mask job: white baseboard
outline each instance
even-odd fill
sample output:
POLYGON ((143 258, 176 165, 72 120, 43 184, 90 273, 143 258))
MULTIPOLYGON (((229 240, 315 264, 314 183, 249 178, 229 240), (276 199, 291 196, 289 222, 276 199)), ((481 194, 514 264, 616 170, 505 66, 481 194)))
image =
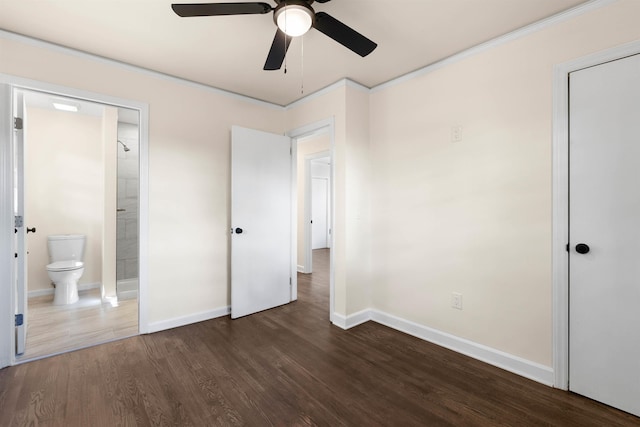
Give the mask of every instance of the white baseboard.
MULTIPOLYGON (((53 295, 56 289, 52 287, 49 289, 40 289, 36 290, 28 291, 28 299, 41 296, 48 295, 53 295)), ((78 284, 78 291, 83 291, 93 289, 100 288, 101 284, 99 283, 89 283, 85 284, 78 284)))
POLYGON ((384 325, 468 356, 546 385, 553 386, 554 380, 554 373, 552 368, 499 350, 428 327, 376 310, 371 310, 371 320, 384 325))
POLYGON ((126 300, 137 299, 138 297, 138 291, 136 290, 127 290, 125 291, 118 291, 116 295, 118 300, 126 300))
POLYGON ((345 316, 338 313, 334 313, 332 321, 334 325, 346 330, 371 320, 371 309, 367 309, 347 316, 345 316))
POLYGON ((125 300, 136 299, 138 296, 138 289, 139 283, 138 278, 131 278, 129 279, 122 279, 117 281, 116 290, 117 288, 117 296, 118 300, 125 300))
POLYGON ((301 273, 305 273, 305 269, 304 266, 300 265, 297 265, 297 272, 301 273))
POLYGON ((148 332, 152 333, 174 328, 184 326, 191 324, 229 315, 231 311, 231 306, 226 306, 215 309, 189 315, 151 323, 148 326, 148 332))
POLYGON ((553 387, 554 381, 554 372, 552 368, 496 349, 431 328, 416 323, 408 320, 373 309, 368 309, 346 316, 337 313, 333 314, 333 323, 345 330, 371 320, 394 329, 457 352, 543 384, 553 387))

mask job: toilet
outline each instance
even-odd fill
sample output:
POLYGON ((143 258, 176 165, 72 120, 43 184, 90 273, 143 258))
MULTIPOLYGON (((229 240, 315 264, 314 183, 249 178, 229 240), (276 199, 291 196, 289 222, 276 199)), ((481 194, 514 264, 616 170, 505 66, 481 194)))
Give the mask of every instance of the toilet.
POLYGON ((50 279, 55 284, 54 305, 61 305, 72 304, 79 301, 77 283, 84 271, 83 259, 86 236, 75 234, 68 234, 66 235, 54 235, 48 236, 47 241, 50 265, 49 263, 46 268, 50 279))

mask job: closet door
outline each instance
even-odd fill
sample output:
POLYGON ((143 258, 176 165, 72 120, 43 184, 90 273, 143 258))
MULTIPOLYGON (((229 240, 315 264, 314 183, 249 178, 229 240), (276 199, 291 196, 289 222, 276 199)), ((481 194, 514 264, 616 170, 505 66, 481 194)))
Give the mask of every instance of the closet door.
POLYGON ((571 73, 570 78, 570 239, 569 254, 570 318, 569 383, 572 391, 640 416, 640 54, 571 73))

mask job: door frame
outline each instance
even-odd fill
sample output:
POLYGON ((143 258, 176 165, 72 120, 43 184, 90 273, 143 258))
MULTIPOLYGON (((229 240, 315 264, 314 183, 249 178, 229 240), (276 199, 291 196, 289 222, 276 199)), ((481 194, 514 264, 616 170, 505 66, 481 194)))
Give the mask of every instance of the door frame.
POLYGON ((553 167, 552 258, 553 291, 552 301, 553 319, 553 355, 554 387, 565 390, 569 388, 569 254, 566 249, 569 239, 569 73, 640 53, 640 41, 634 41, 560 64, 554 66, 553 75, 553 167))
MULTIPOLYGON (((330 177, 325 177, 311 176, 311 188, 312 186, 311 195, 312 201, 311 212, 311 216, 314 217, 314 209, 313 198, 315 191, 313 188, 315 180, 322 182, 324 187, 326 188, 325 192, 326 197, 324 201, 325 205, 326 217, 326 221, 324 229, 322 230, 324 234, 324 239, 326 243, 326 248, 330 248, 330 231, 329 224, 330 220, 329 209, 329 203, 330 191, 329 193, 330 177)), ((311 237, 311 247, 313 251, 314 226, 313 228, 313 224, 310 220, 311 230, 312 228, 311 237)), ((317 230, 318 234, 321 233, 317 230)))
MULTIPOLYGON (((330 139, 329 157, 331 158, 329 192, 330 190, 331 216, 329 226, 332 231, 330 238, 330 247, 335 248, 335 235, 333 223, 335 215, 335 121, 333 117, 313 123, 285 132, 292 140, 292 144, 294 157, 292 160, 296 165, 297 148, 298 140, 313 136, 327 134, 330 139)), ((329 298, 330 304, 329 313, 331 322, 334 323, 335 297, 335 269, 334 250, 330 250, 330 270, 329 274, 330 280, 330 293, 329 298)), ((310 236, 310 199, 308 199, 308 188, 305 188, 305 231, 306 237, 310 236)), ((311 243, 309 238, 304 240, 309 240, 306 245, 305 250, 305 267, 311 259, 311 243), (309 252, 307 255, 307 246, 309 252)), ((295 210, 293 218, 297 218, 297 214, 295 210)), ((295 191, 295 181, 292 190, 295 191)), ((294 233, 293 239, 298 239, 294 233)), ((312 185, 308 179, 308 186, 312 185)), ((294 200, 298 200, 297 199, 294 192, 294 200)), ((307 176, 305 173, 305 181, 307 181, 307 176)), ((293 262, 294 267, 298 262, 293 262)), ((297 175, 298 174, 294 174, 294 180, 297 175)), ((305 158, 305 166, 307 161, 305 158)))
MULTIPOLYGON (((312 180, 313 178, 311 168, 312 161, 319 158, 328 157, 332 159, 331 150, 324 150, 324 151, 310 154, 305 156, 305 177, 304 218, 304 258, 303 273, 312 273, 313 269, 312 244, 312 226, 311 222, 312 216, 312 180)), ((330 200, 332 200, 331 183, 332 181, 330 172, 329 181, 329 188, 328 186, 330 200)), ((331 247, 331 243, 329 241, 329 247, 331 247)), ((328 225, 330 228, 330 220, 328 225)))
POLYGON ((12 248, 13 240, 11 231, 13 219, 13 150, 12 146, 13 120, 13 99, 15 90, 26 90, 40 92, 57 96, 72 98, 139 111, 140 162, 139 169, 139 312, 138 326, 140 334, 149 332, 148 315, 148 244, 149 238, 148 209, 149 189, 148 181, 149 159, 149 107, 147 103, 115 97, 108 95, 62 86, 0 73, 0 90, 2 94, 0 105, 0 164, 2 172, 0 174, 0 200, 9 200, 11 203, 2 203, 0 210, 0 273, 0 312, 7 314, 0 318, 0 368, 18 363, 15 356, 14 312, 15 293, 12 248))

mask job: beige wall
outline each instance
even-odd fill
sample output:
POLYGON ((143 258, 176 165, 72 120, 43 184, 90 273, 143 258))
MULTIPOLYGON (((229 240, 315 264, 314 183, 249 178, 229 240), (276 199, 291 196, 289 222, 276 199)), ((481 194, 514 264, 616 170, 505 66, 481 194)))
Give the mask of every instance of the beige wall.
POLYGON ((286 111, 286 129, 294 129, 327 119, 333 118, 335 128, 333 162, 335 182, 335 216, 333 220, 333 228, 335 244, 332 248, 334 259, 335 312, 340 315, 349 315, 370 307, 370 251, 369 238, 370 234, 369 177, 369 142, 368 138, 369 116, 369 95, 367 90, 359 85, 348 82, 327 93, 293 105, 286 111))
POLYGON ((372 191, 369 127, 369 94, 360 89, 347 86, 346 95, 346 115, 345 180, 345 195, 346 221, 345 238, 347 243, 345 263, 347 271, 347 279, 346 294, 347 304, 345 314, 350 315, 371 307, 371 247, 373 231, 371 227, 372 212, 370 202, 370 195, 372 191))
POLYGON ((306 174, 306 166, 305 157, 311 154, 322 152, 330 150, 330 136, 326 134, 322 134, 299 141, 297 145, 297 265, 300 266, 304 264, 304 252, 306 240, 305 231, 305 196, 306 174))
POLYGON ((26 109, 25 158, 25 184, 27 196, 25 200, 26 226, 36 227, 36 234, 28 233, 28 291, 53 290, 45 267, 49 262, 46 236, 54 234, 83 234, 87 236, 85 251, 85 270, 79 284, 100 283, 102 266, 103 189, 102 162, 102 117, 30 107, 26 109))
POLYGON ((371 94, 371 141, 374 176, 372 213, 373 217, 373 307, 389 313, 550 367, 552 358, 552 205, 552 77, 553 65, 640 38, 640 1, 623 0, 400 84, 371 94), (451 292, 463 293, 463 311, 451 308, 451 292), (451 142, 451 126, 462 125, 462 141, 451 142))
POLYGON ((0 39, 0 73, 81 89, 149 104, 150 111, 149 136, 149 321, 153 323, 205 312, 227 306, 230 302, 228 266, 229 193, 229 165, 230 127, 234 124, 277 133, 284 133, 282 109, 225 95, 218 92, 173 81, 91 59, 12 40, 0 39))

